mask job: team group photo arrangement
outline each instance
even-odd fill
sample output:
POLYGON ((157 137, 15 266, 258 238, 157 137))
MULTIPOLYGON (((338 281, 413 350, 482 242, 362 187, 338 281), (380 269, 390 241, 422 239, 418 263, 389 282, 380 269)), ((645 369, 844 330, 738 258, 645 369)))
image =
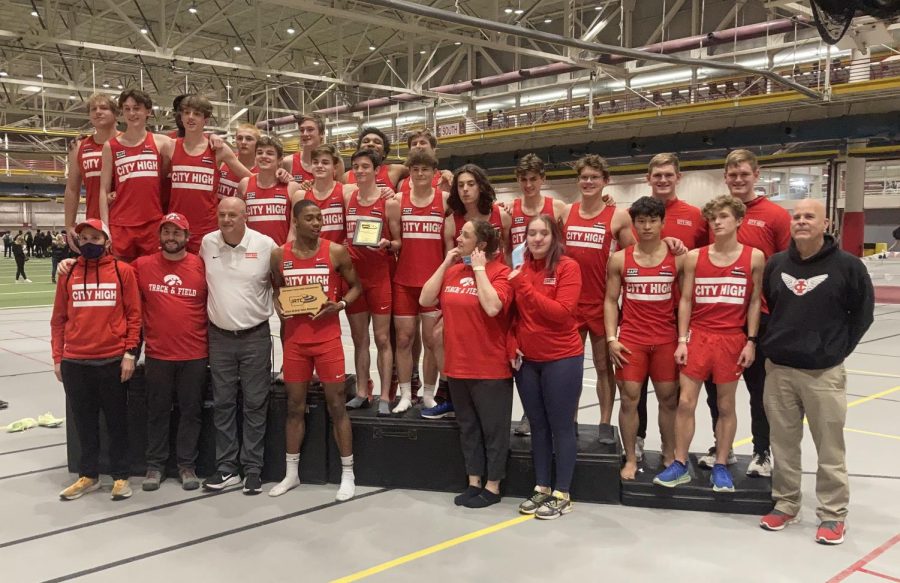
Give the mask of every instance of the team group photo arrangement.
POLYGON ((900 6, 898 0, 704 0, 564 2, 246 0, 232 3, 0 0, 9 19, 0 34, 0 228, 4 249, 0 274, 0 572, 15 581, 194 579, 286 581, 561 580, 900 581, 900 6))

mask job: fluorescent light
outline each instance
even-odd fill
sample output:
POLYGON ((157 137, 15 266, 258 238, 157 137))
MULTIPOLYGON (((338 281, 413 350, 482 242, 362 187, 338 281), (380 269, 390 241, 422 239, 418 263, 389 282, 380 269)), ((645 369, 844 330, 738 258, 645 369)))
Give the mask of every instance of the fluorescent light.
POLYGON ((32 17, 38 17, 39 15, 39 14, 36 10, 32 10, 30 14, 31 14, 32 17))
POLYGON ((314 60, 313 63, 313 65, 320 65, 320 61, 316 60, 314 60))
POLYGON ((0 71, 0 77, 4 77, 8 76, 8 73, 5 71, 0 71))
POLYGON ((456 41, 455 43, 454 41, 454 46, 460 46, 462 43, 460 41, 456 41))
POLYGON ((376 49, 377 48, 373 45, 371 45, 367 48, 371 51, 375 51, 376 49))
POLYGON ((148 29, 144 28, 141 28, 140 30, 141 34, 148 34, 148 29))
POLYGON ((524 10, 520 8, 518 8, 513 11, 515 13, 513 14, 519 15, 524 13, 524 10))
POLYGON ((287 31, 287 33, 291 35, 295 34, 296 30, 293 28, 288 28, 287 31))
POLYGON ((105 88, 109 88, 110 86, 111 85, 107 82, 105 82, 101 85, 105 88))
POLYGON ((70 95, 69 98, 69 100, 76 100, 76 96, 74 95, 70 95))
POLYGON ((44 78, 42 77, 44 77, 42 73, 38 73, 36 76, 37 78, 42 79, 44 78))
POLYGON ((192 3, 187 9, 189 13, 193 14, 197 14, 198 10, 195 4, 192 3))
POLYGON ((552 23, 552 19, 548 18, 546 18, 545 20, 544 18, 544 23, 548 24, 551 23, 552 23))
POLYGON ((236 52, 240 52, 242 50, 240 46, 234 46, 233 49, 236 52))
POLYGON ((601 11, 603 10, 603 6, 599 5, 594 7, 596 11, 601 11))
POLYGON ((420 50, 420 54, 425 55, 427 51, 423 49, 424 50, 420 50))
POLYGON ((118 83, 117 87, 120 91, 121 90, 123 89, 123 85, 119 84, 118 83))
POLYGON ((506 7, 504 10, 505 13, 507 14, 511 14, 513 11, 514 10, 510 7, 506 7))

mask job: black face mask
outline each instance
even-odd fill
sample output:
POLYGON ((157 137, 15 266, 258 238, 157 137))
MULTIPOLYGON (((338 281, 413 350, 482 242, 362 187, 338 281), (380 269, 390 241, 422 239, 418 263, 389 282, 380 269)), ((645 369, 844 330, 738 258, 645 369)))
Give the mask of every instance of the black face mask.
POLYGON ((105 253, 106 247, 105 245, 90 243, 83 243, 79 245, 80 254, 86 259, 89 260, 98 259, 105 253))

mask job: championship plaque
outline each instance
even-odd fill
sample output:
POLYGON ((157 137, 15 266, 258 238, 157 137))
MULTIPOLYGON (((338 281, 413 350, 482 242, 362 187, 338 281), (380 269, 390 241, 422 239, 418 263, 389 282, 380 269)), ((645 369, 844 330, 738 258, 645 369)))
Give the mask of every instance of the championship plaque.
POLYGON ((278 299, 281 305, 284 316, 304 315, 314 315, 318 313, 326 301, 328 301, 321 283, 287 287, 281 288, 278 299))
POLYGON ((381 220, 360 217, 356 221, 356 226, 353 238, 352 245, 377 247, 381 241, 382 228, 383 224, 381 220))

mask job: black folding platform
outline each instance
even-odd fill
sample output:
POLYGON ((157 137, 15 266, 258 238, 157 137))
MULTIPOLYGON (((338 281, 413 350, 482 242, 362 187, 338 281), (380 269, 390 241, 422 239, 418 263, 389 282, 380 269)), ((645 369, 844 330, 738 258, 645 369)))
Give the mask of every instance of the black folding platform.
POLYGON ((737 463, 729 466, 735 486, 735 493, 714 493, 710 481, 711 470, 706 470, 697 465, 697 459, 700 454, 690 454, 689 471, 693 481, 673 488, 668 488, 654 484, 653 479, 662 469, 660 461, 661 456, 659 452, 645 451, 644 458, 634 481, 622 481, 622 504, 632 506, 740 514, 764 515, 774 507, 771 497, 771 480, 767 478, 754 478, 746 476, 745 472, 752 456, 739 455, 737 463))
MULTIPOLYGON (((570 494, 573 500, 578 501, 614 504, 620 504, 620 473, 622 450, 618 435, 618 429, 614 427, 616 441, 615 445, 604 445, 597 440, 597 426, 580 424, 577 438, 578 452, 570 494)), ((506 478, 502 485, 503 495, 524 498, 530 496, 535 486, 535 478, 531 447, 531 438, 512 435, 510 445, 511 449, 506 478)))

